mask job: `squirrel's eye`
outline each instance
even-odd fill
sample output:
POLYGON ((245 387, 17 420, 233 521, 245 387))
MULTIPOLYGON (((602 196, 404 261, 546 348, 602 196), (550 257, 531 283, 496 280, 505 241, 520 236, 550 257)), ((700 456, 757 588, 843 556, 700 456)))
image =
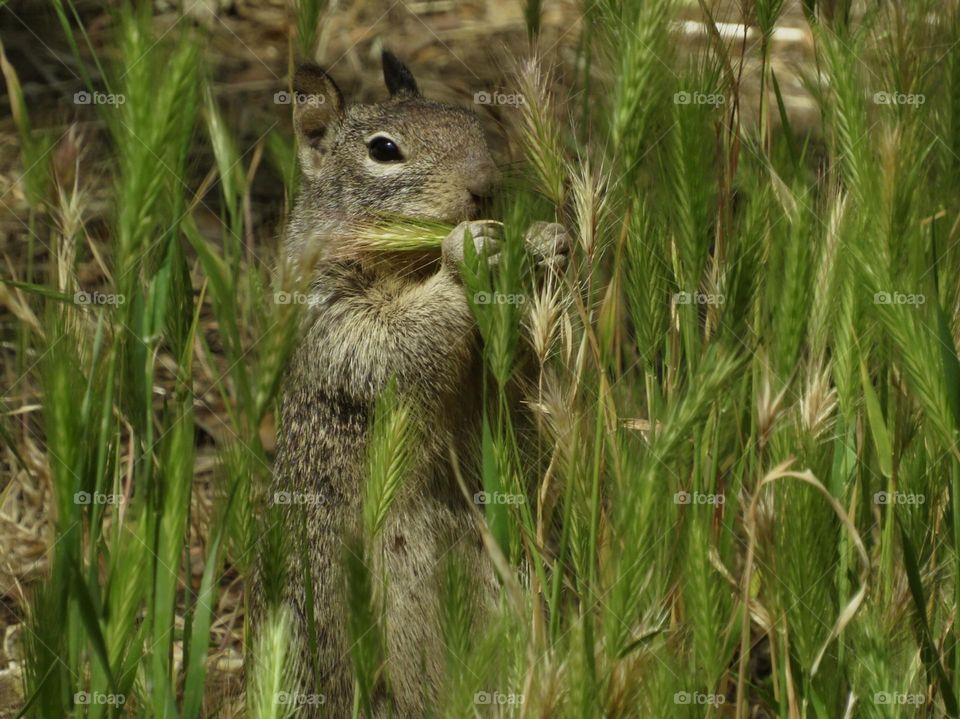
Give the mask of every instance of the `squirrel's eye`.
POLYGON ((391 162, 402 162, 404 158, 399 148, 394 141, 387 137, 381 136, 376 136, 368 142, 369 157, 375 161, 384 163, 391 162))

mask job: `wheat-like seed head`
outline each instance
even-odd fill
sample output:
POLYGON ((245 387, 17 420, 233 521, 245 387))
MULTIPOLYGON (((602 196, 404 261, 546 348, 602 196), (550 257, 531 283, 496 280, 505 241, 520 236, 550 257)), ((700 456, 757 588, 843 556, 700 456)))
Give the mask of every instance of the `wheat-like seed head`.
POLYGON ((814 366, 809 369, 807 379, 799 405, 799 409, 801 425, 805 431, 815 438, 824 433, 829 427, 831 418, 837 406, 837 390, 830 384, 831 368, 829 362, 819 366, 814 366))
POLYGON ((534 293, 529 311, 524 321, 524 325, 539 363, 542 368, 557 341, 561 317, 564 313, 566 305, 565 299, 566 295, 560 285, 551 276, 538 293, 534 293))
POLYGON ((572 388, 550 367, 546 367, 542 374, 541 388, 538 397, 534 400, 528 401, 528 405, 544 422, 550 436, 561 449, 569 446, 570 438, 575 436, 576 426, 576 418, 573 410, 574 404, 571 397, 572 388))
POLYGON ((453 227, 442 223, 401 218, 366 224, 360 227, 355 237, 360 249, 376 251, 410 251, 439 248, 444 239, 453 227))
POLYGON ((303 669, 301 662, 300 640, 294 629, 292 617, 286 608, 281 608, 270 613, 261 627, 251 654, 252 665, 248 669, 248 681, 247 700, 249 716, 253 719, 286 719, 292 716, 296 706, 293 702, 278 701, 278 697, 284 694, 297 695, 301 690, 300 680, 303 669))
POLYGON ((593 171, 589 158, 579 162, 571 180, 571 188, 580 243, 588 260, 593 258, 596 248, 598 231, 607 208, 607 196, 608 178, 602 167, 597 171, 593 171))
POLYGON ((567 167, 560 130, 556 122, 552 99, 549 89, 551 77, 542 67, 543 59, 535 55, 518 62, 516 69, 520 91, 524 100, 521 106, 521 117, 520 136, 526 157, 533 168, 539 190, 558 207, 564 206, 567 167))
POLYGON ((765 357, 764 366, 768 368, 764 375, 759 395, 756 402, 758 425, 762 442, 766 442, 783 410, 783 402, 789 386, 785 386, 774 397, 771 374, 765 357))

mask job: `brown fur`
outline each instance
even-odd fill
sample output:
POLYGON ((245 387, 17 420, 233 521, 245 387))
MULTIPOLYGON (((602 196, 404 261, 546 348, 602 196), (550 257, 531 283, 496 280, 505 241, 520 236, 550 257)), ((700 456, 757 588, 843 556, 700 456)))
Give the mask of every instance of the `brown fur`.
POLYGON ((321 687, 308 680, 302 692, 324 694, 323 716, 350 717, 353 688, 340 562, 344 536, 358 519, 367 475, 368 430, 374 404, 393 375, 403 396, 413 402, 426 433, 404 493, 392 508, 376 551, 386 571, 387 684, 393 697, 378 693, 376 715, 425 717, 441 682, 443 659, 435 584, 443 559, 453 551, 485 585, 490 579, 472 512, 451 471, 448 448, 454 447, 468 469, 475 450, 464 439, 477 437, 478 396, 481 383, 477 333, 458 272, 457 258, 435 254, 365 256, 350 244, 357 226, 384 212, 454 223, 476 217, 479 201, 491 192, 498 176, 477 118, 470 110, 424 100, 398 62, 384 58, 386 81, 395 94, 383 104, 345 106, 334 82, 317 67, 301 68, 295 80, 298 96, 294 111, 303 171, 301 190, 291 218, 285 253, 297 279, 308 286, 315 302, 304 309, 301 335, 282 386, 281 419, 273 490, 322 495, 316 504, 288 506, 292 556, 285 598, 306 633, 304 575, 300 552, 293 551, 296 513, 306 511, 307 549, 313 580, 314 612, 319 644, 319 666, 308 665, 305 677, 320 676, 321 687), (368 139, 386 132, 404 152, 404 162, 381 166, 369 159, 368 139))

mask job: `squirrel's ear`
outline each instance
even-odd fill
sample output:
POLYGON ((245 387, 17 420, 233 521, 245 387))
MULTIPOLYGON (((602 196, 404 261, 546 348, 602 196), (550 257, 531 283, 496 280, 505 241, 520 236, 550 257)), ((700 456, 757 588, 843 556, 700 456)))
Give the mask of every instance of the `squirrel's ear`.
POLYGON ((415 96, 419 95, 419 90, 411 72, 401 61, 388 50, 383 50, 382 55, 382 61, 384 78, 387 89, 392 97, 401 94, 415 96))
POLYGON ((293 121, 298 143, 302 150, 309 148, 323 152, 323 141, 332 125, 339 121, 344 111, 344 102, 342 94, 333 79, 319 66, 312 64, 305 64, 298 67, 293 80, 293 121))

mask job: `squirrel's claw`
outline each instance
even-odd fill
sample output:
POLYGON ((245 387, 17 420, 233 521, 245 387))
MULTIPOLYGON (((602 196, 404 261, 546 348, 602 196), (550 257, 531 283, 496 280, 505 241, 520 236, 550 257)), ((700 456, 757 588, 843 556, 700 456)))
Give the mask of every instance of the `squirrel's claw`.
POLYGON ((528 250, 536 260, 538 265, 556 270, 561 270, 565 267, 571 244, 571 240, 564 226, 558 223, 538 221, 532 224, 525 235, 525 242, 528 250))
POLYGON ((489 221, 464 221, 454 228, 442 242, 442 254, 445 261, 458 269, 465 261, 464 245, 468 230, 478 255, 486 256, 490 266, 497 265, 500 248, 501 224, 489 221))

